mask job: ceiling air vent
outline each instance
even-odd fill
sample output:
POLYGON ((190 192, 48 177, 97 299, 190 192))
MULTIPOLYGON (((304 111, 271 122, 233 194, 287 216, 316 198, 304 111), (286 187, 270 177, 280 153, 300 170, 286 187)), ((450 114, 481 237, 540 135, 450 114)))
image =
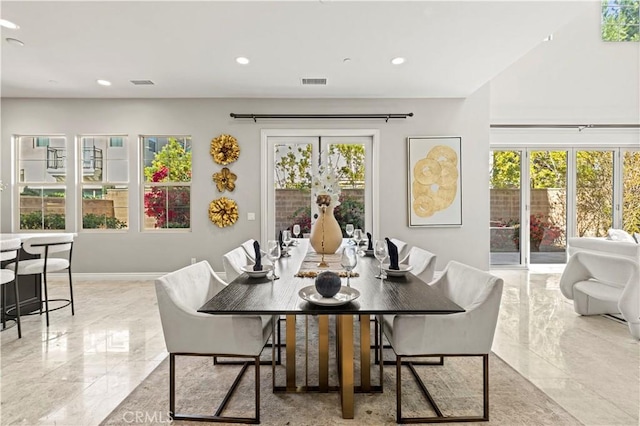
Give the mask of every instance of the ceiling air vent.
POLYGON ((155 83, 153 81, 149 80, 131 80, 131 83, 134 85, 154 85, 155 83))
POLYGON ((327 83, 327 79, 325 78, 302 78, 302 85, 326 85, 327 83))

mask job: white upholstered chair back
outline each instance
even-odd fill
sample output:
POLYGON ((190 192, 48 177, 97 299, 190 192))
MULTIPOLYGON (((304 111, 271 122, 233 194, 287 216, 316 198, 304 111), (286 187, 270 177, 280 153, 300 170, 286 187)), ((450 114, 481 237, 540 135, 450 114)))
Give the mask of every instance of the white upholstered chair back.
POLYGON ((407 255, 400 263, 412 266, 411 274, 412 273, 426 283, 432 282, 434 276, 437 256, 429 251, 413 246, 407 255))
POLYGON ((398 250, 398 259, 401 260, 407 256, 408 247, 407 243, 401 240, 394 238, 390 238, 390 241, 395 244, 398 250))
POLYGON ((232 281, 236 278, 243 273, 241 268, 249 264, 249 260, 246 253, 245 249, 241 247, 237 247, 223 255, 223 265, 225 272, 225 279, 227 283, 232 281))
POLYGON ((7 261, 15 259, 17 256, 21 246, 21 240, 18 238, 12 238, 14 239, 0 240, 0 261, 7 261))
POLYGON ((71 249, 74 237, 72 234, 66 234, 62 235, 57 235, 37 237, 33 237, 26 240, 23 244, 24 251, 31 254, 36 255, 44 256, 46 249, 45 245, 48 245, 48 254, 67 252, 71 249))
POLYGON ((430 284, 444 293, 444 295, 465 309, 465 312, 445 315, 396 315, 393 321, 393 346, 396 352, 401 355, 442 354, 486 354, 490 352, 497 322, 503 285, 503 280, 484 271, 451 260, 440 277, 430 284))
POLYGON ((167 349, 171 353, 259 355, 271 332, 270 317, 264 317, 248 315, 214 315, 196 312, 202 305, 226 286, 212 269, 208 262, 202 261, 166 275, 156 280, 155 284, 159 310, 167 349))

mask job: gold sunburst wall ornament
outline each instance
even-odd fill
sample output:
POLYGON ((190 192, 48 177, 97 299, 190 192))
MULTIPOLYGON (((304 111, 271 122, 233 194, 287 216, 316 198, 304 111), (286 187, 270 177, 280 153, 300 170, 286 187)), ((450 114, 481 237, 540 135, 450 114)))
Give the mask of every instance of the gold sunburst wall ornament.
POLYGON ((221 228, 233 225, 237 221, 239 216, 237 203, 233 200, 225 197, 221 197, 212 201, 209 206, 209 218, 214 224, 221 228))
POLYGON ((212 138, 210 152, 215 162, 222 165, 226 165, 238 160, 240 149, 236 138, 230 135, 222 134, 221 135, 213 139, 212 138))
POLYGON ((219 172, 213 174, 212 178, 216 185, 219 192, 230 191, 234 191, 235 187, 235 182, 237 178, 236 174, 232 173, 226 166, 219 172))

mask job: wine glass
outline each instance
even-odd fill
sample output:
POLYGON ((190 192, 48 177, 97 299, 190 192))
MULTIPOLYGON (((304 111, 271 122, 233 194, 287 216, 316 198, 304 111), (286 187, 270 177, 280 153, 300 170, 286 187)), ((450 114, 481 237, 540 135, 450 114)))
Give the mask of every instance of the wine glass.
POLYGON ((363 231, 359 228, 358 228, 354 230, 353 238, 356 244, 357 252, 359 252, 360 241, 361 243, 362 239, 363 241, 364 235, 363 231))
POLYGON ((293 233, 296 238, 299 238, 301 230, 300 225, 298 224, 294 224, 293 229, 293 233))
POLYGON ((279 240, 268 240, 267 247, 267 255, 268 259, 272 262, 273 266, 272 277, 272 281, 280 278, 276 274, 276 262, 280 257, 281 254, 279 240))
POLYGON ((341 258, 341 265, 347 272, 347 287, 350 287, 350 279, 351 271, 356 267, 357 263, 356 247, 344 247, 341 258))
POLYGON ((283 230, 282 235, 282 240, 285 247, 285 248, 282 254, 282 257, 289 257, 290 255, 289 251, 289 247, 292 242, 292 235, 290 230, 283 230))
POLYGON ((388 251, 387 244, 385 240, 376 240, 374 244, 374 255, 380 263, 380 270, 379 275, 374 278, 380 278, 382 279, 386 277, 383 272, 382 265, 383 261, 388 257, 388 251))
MULTIPOLYGON (((354 232, 354 225, 350 223, 348 224, 346 224, 345 231, 349 238, 351 238, 354 232)), ((352 243, 352 239, 348 242, 351 244, 352 243)))

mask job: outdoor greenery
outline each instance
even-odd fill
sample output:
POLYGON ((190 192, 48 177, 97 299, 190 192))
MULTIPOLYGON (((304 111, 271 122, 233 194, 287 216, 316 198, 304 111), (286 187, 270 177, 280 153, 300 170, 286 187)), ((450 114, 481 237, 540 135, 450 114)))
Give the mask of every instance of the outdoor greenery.
MULTIPOLYGON (((145 213, 148 217, 155 218, 155 228, 190 228, 190 186, 152 186, 149 191, 145 193, 144 198, 145 213)), ((145 167, 144 172, 146 180, 154 183, 169 182, 190 182, 192 175, 192 156, 191 151, 187 149, 174 138, 169 138, 169 142, 164 146, 160 152, 156 153, 151 166, 145 167)))
POLYGON ((639 0, 602 0, 602 23, 601 27, 603 41, 640 41, 639 27, 640 23, 640 19, 639 0))
POLYGON ((88 213, 83 216, 83 229, 127 229, 127 223, 119 220, 117 218, 104 215, 99 215, 92 213, 88 213))
POLYGON ((65 230, 65 218, 64 214, 59 214, 53 213, 44 215, 44 219, 41 210, 29 213, 24 213, 20 215, 20 230, 38 230, 42 229, 49 230, 65 230))
MULTIPOLYGON (((611 151, 585 151, 577 151, 576 173, 577 219, 577 236, 604 236, 612 225, 613 191, 613 155, 611 151)), ((566 189, 567 165, 566 151, 533 151, 531 155, 530 167, 531 189, 558 189, 562 192, 566 189)), ((623 227, 628 232, 638 232, 640 224, 640 152, 625 153, 623 164, 624 169, 623 190, 623 227)), ((513 151, 494 151, 491 174, 491 188, 503 189, 520 187, 520 154, 513 151)), ((565 197, 561 196, 550 208, 549 216, 557 227, 564 228, 564 224, 560 219, 565 217, 566 207, 565 197)))

